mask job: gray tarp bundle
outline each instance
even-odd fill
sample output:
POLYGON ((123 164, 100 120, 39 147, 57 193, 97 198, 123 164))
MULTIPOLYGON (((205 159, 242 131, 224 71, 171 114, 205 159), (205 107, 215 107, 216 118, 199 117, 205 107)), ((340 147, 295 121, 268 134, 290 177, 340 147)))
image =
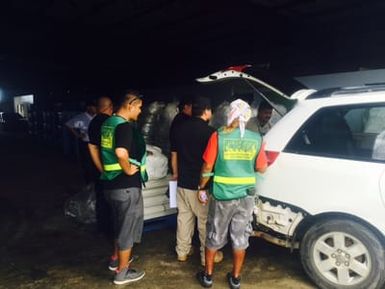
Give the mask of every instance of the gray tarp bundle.
POLYGON ((65 216, 73 217, 78 221, 85 224, 89 224, 97 222, 96 221, 95 206, 95 193, 93 185, 89 185, 84 187, 81 191, 68 199, 65 204, 64 209, 65 216))
POLYGON ((155 101, 150 104, 144 111, 140 119, 138 124, 145 138, 146 144, 154 145, 160 147, 163 153, 167 155, 169 151, 169 131, 171 123, 173 119, 177 113, 177 102, 172 102, 167 104, 167 105, 163 102, 155 101))

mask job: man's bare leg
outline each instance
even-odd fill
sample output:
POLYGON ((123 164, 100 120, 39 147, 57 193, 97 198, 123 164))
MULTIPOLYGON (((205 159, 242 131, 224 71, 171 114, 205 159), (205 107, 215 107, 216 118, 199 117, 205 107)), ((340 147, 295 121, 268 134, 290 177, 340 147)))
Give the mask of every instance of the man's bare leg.
POLYGON ((126 250, 122 250, 118 251, 119 264, 118 271, 120 271, 125 268, 129 267, 129 261, 131 256, 132 248, 126 250))
POLYGON ((232 273, 233 277, 238 278, 240 277, 241 272, 244 261, 245 260, 246 250, 233 250, 233 269, 232 273))
POLYGON ((205 255, 205 263, 206 261, 205 267, 205 271, 207 275, 211 275, 213 274, 214 266, 214 261, 215 255, 217 251, 217 250, 208 249, 206 246, 205 255))

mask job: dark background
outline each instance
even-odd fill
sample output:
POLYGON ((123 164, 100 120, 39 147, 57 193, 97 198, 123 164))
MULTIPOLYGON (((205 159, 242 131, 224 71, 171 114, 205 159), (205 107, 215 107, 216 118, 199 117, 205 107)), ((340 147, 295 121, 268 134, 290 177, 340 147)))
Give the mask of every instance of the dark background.
POLYGON ((385 1, 375 0, 242 0, 238 1, 214 0, 47 0, 16 0, 0 2, 0 87, 6 95, 34 94, 36 99, 42 101, 75 100, 123 88, 134 88, 148 91, 187 85, 196 78, 224 68, 230 65, 248 63, 256 67, 291 76, 382 68, 385 64, 384 48, 385 44, 383 13, 385 9, 385 1))

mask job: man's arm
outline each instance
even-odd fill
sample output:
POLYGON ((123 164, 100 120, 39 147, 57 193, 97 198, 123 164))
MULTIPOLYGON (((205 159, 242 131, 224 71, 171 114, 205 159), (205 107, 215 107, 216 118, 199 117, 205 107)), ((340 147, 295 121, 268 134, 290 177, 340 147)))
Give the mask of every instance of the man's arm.
POLYGON ((135 173, 139 171, 139 168, 135 165, 134 165, 129 162, 129 154, 128 150, 124 148, 119 147, 115 149, 115 153, 118 159, 118 162, 120 165, 125 174, 130 176, 135 174, 135 173))
POLYGON ((256 171, 260 173, 265 173, 267 169, 267 164, 265 167, 261 168, 257 168, 257 170, 256 171))
POLYGON ((267 162, 267 158, 264 147, 265 147, 265 144, 263 143, 256 159, 256 161, 255 168, 256 172, 263 173, 265 172, 268 166, 267 162))
POLYGON ((67 129, 75 136, 73 137, 80 139, 82 136, 77 130, 70 126, 66 125, 67 129))
POLYGON ((70 119, 65 123, 65 127, 76 137, 74 138, 81 138, 82 136, 79 131, 75 128, 75 124, 78 120, 79 119, 79 115, 76 115, 70 119))
POLYGON ((103 167, 98 146, 94 145, 95 144, 88 143, 88 147, 90 155, 95 166, 101 174, 102 172, 103 174, 103 167))
POLYGON ((217 132, 213 132, 210 137, 207 144, 204 152, 202 157, 204 162, 202 166, 200 179, 199 188, 205 188, 206 185, 210 178, 210 174, 213 170, 215 162, 216 162, 218 147, 218 137, 217 132))
POLYGON ((117 126, 115 133, 115 143, 116 147, 115 150, 115 154, 122 169, 125 174, 130 176, 134 174, 139 171, 139 167, 129 162, 129 149, 133 140, 133 129, 129 123, 125 123, 117 126))
POLYGON ((208 202, 207 189, 205 188, 211 176, 211 173, 213 169, 213 165, 206 162, 204 162, 203 166, 202 164, 201 175, 198 190, 198 196, 197 194, 198 200, 198 201, 204 205, 206 205, 208 202))
POLYGON ((208 201, 207 197, 205 192, 200 193, 203 191, 201 190, 206 191, 205 188, 211 176, 211 173, 213 170, 217 155, 217 145, 218 147, 217 141, 218 137, 216 132, 214 132, 209 139, 204 153, 202 157, 204 161, 203 166, 202 164, 201 174, 198 191, 198 199, 201 203, 206 204, 208 201), (202 200, 202 196, 205 196, 202 200))
POLYGON ((177 180, 178 176, 178 169, 177 160, 178 158, 177 153, 176 151, 172 151, 171 154, 171 163, 172 175, 171 179, 173 180, 177 180))
POLYGON ((202 166, 201 173, 200 181, 199 186, 199 188, 205 188, 211 176, 212 175, 210 175, 213 169, 213 165, 208 163, 204 162, 202 166))

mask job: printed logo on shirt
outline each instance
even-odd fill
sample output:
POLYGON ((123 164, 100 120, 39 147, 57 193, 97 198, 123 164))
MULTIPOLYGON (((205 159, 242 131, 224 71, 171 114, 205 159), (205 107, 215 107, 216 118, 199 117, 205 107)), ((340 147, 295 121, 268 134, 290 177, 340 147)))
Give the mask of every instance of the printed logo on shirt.
POLYGON ((103 126, 101 132, 101 147, 105 148, 112 149, 113 145, 113 139, 114 127, 108 126, 103 126))
POLYGON ((224 159, 227 160, 251 160, 256 156, 257 152, 257 143, 255 140, 241 139, 228 139, 224 140, 224 159))

